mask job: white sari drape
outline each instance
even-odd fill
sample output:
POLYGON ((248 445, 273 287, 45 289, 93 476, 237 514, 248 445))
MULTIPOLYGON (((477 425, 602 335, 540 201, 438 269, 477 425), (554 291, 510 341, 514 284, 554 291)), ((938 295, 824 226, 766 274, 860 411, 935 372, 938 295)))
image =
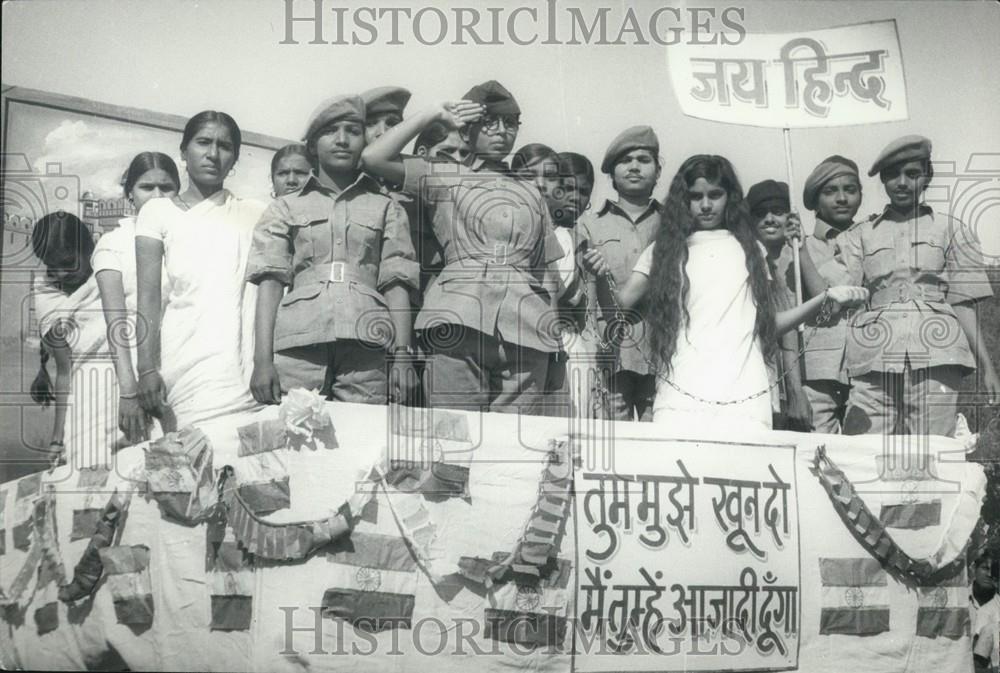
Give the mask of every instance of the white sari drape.
POLYGON ((254 227, 265 206, 255 201, 239 199, 224 189, 184 212, 169 199, 155 199, 144 206, 137 219, 136 236, 162 240, 164 248, 163 272, 167 275, 169 290, 161 323, 161 373, 167 387, 168 401, 180 427, 226 414, 249 410, 258 406, 249 391, 253 351, 253 325, 257 286, 245 283, 244 278, 254 227))

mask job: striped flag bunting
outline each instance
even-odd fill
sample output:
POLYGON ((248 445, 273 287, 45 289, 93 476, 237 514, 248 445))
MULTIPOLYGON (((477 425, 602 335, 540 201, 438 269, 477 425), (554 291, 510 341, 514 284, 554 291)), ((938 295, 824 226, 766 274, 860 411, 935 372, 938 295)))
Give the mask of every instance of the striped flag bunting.
POLYGON ((952 577, 941 582, 936 586, 917 587, 918 602, 916 636, 930 638, 942 637, 954 640, 966 637, 970 634, 971 617, 969 607, 968 584, 964 567, 952 577))
POLYGON ((152 625, 154 609, 149 572, 149 548, 144 545, 104 547, 99 552, 106 576, 106 580, 111 593, 118 622, 136 628, 147 628, 152 625))
POLYGON ((256 514, 266 515, 291 506, 290 497, 289 475, 265 481, 259 481, 240 484, 239 491, 241 498, 251 510, 256 514))
POLYGON ((389 432, 393 434, 431 439, 439 439, 463 442, 471 442, 467 414, 427 407, 409 407, 398 405, 391 405, 388 415, 389 421, 389 432))
POLYGON ((50 493, 36 499, 29 516, 30 528, 28 532, 29 548, 25 560, 8 590, 1 593, 3 606, 17 606, 29 585, 33 575, 37 575, 42 564, 47 567, 46 573, 53 572, 59 585, 63 584, 65 574, 57 541, 55 517, 55 493, 50 493))
POLYGON ((568 593, 569 575, 567 565, 561 566, 567 569, 566 573, 552 573, 546 581, 530 579, 526 582, 507 582, 494 585, 490 592, 489 606, 484 612, 484 626, 485 636, 494 640, 531 647, 558 646, 564 642, 567 633, 569 600, 568 593))
POLYGON ((221 509, 209 521, 206 528, 207 570, 210 591, 211 611, 210 629, 229 631, 249 629, 252 621, 253 609, 254 568, 252 558, 238 544, 232 529, 227 522, 221 509))
POLYGON ((42 473, 36 473, 18 480, 14 506, 12 533, 12 543, 14 548, 23 551, 28 550, 31 543, 31 533, 33 525, 33 515, 35 502, 41 492, 41 481, 42 473))
POLYGON ((890 627, 889 593, 887 575, 875 558, 820 558, 819 565, 822 587, 821 599, 820 634, 830 635, 872 636, 888 631, 890 627))
POLYGON ((63 579, 63 573, 60 572, 61 568, 50 558, 43 558, 38 567, 38 572, 35 595, 41 597, 40 601, 37 597, 35 602, 41 605, 35 609, 34 618, 38 634, 43 635, 57 629, 59 625, 58 610, 58 585, 63 579))
POLYGON ((445 499, 453 497, 466 499, 470 497, 468 486, 469 476, 469 468, 465 466, 441 462, 434 462, 427 466, 411 461, 391 461, 385 476, 386 481, 398 490, 405 493, 420 493, 429 499, 445 499))
POLYGON ((270 419, 242 426, 237 429, 239 440, 238 457, 244 457, 286 448, 287 440, 284 422, 279 419, 270 419))
POLYGON ((92 594, 104 570, 99 550, 109 547, 113 542, 116 532, 120 532, 131 497, 131 492, 122 500, 116 491, 111 496, 101 513, 87 547, 74 569, 73 580, 59 589, 59 600, 68 603, 80 600, 92 594))
POLYGON ((880 519, 875 516, 855 490, 849 479, 827 455, 825 447, 821 446, 816 449, 814 461, 814 472, 826 492, 835 510, 849 531, 864 549, 870 553, 891 575, 910 584, 924 585, 935 584, 943 578, 952 576, 964 566, 967 551, 981 543, 982 537, 977 528, 965 543, 964 548, 950 561, 942 566, 925 559, 913 559, 896 543, 880 519))
POLYGON ((213 482, 212 449, 208 439, 202 431, 196 428, 189 427, 176 432, 171 432, 151 443, 145 453, 145 475, 149 490, 159 506, 163 515, 186 523, 191 523, 200 520, 215 501, 216 493, 213 482))
POLYGON ((404 539, 394 536, 355 531, 329 545, 326 552, 333 572, 331 578, 332 587, 324 592, 322 606, 324 616, 345 621, 361 631, 377 632, 392 628, 411 628, 414 607, 418 565, 404 539))
POLYGON ((928 527, 939 526, 941 522, 941 515, 942 503, 938 498, 927 502, 909 502, 897 504, 883 504, 880 511, 879 520, 888 528, 917 530, 928 527))
POLYGON ((70 535, 70 541, 92 537, 96 531, 104 507, 94 507, 94 499, 98 492, 106 486, 111 471, 108 467, 81 468, 76 488, 87 491, 82 507, 73 511, 72 527, 70 535))
POLYGON ((257 557, 274 560, 302 560, 323 546, 349 532, 362 517, 365 507, 372 498, 372 490, 359 488, 341 505, 336 514, 326 519, 275 524, 263 520, 242 496, 231 466, 225 466, 220 477, 220 488, 229 523, 236 541, 251 554, 257 557))

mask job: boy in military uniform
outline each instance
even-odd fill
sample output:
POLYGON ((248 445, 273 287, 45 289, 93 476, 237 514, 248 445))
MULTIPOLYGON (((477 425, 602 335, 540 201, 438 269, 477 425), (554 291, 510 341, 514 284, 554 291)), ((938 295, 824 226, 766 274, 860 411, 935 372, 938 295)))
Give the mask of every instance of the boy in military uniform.
MULTIPOLYGON (((577 225, 578 239, 587 241, 588 250, 580 259, 583 269, 595 275, 609 273, 620 288, 628 281, 638 257, 653 240, 661 224, 662 205, 651 197, 661 172, 658 137, 649 126, 636 126, 625 130, 611 142, 602 161, 601 170, 610 176, 619 201, 607 200, 596 213, 588 212, 581 217, 577 225)), ((648 354, 644 352, 643 323, 639 322, 632 327, 632 339, 621 345, 619 359, 608 385, 608 407, 605 411, 614 420, 652 421, 652 404, 655 393, 655 378, 649 369, 648 354)), ((596 287, 591 287, 589 293, 592 303, 591 308, 598 316, 598 328, 603 332, 605 325, 603 314, 596 306, 596 287)))
POLYGON ((890 201, 881 214, 856 225, 837 238, 839 256, 853 282, 870 290, 870 309, 855 316, 849 329, 846 358, 852 385, 844 427, 844 434, 880 433, 953 435, 955 429, 957 390, 961 377, 977 367, 990 404, 996 404, 1000 393, 1000 384, 977 325, 974 301, 993 295, 984 272, 980 245, 974 231, 950 216, 936 212, 920 201, 932 177, 931 141, 911 134, 891 142, 878 156, 868 174, 879 175, 890 201))
POLYGON ((429 405, 504 412, 541 413, 549 355, 558 348, 555 312, 552 307, 556 281, 548 266, 561 256, 546 205, 536 186, 510 175, 504 160, 514 147, 520 122, 520 108, 512 96, 500 83, 490 81, 472 88, 461 101, 438 106, 405 120, 364 151, 365 168, 417 196, 443 252, 444 267, 427 291, 416 324, 430 353, 424 383, 429 405), (467 165, 400 156, 406 144, 434 122, 461 129, 472 151, 467 165))
MULTIPOLYGON (((851 227, 861 203, 862 191, 857 165, 849 159, 834 154, 818 164, 807 178, 803 191, 803 202, 806 208, 817 213, 811 236, 801 237, 800 221, 791 218, 787 225, 790 241, 799 245, 804 297, 812 297, 832 286, 850 284, 851 280, 835 258, 837 243, 844 231, 851 227)), ((806 321, 803 350, 804 388, 812 410, 813 425, 816 431, 833 434, 841 433, 850 390, 844 359, 848 328, 848 314, 839 314, 821 324, 814 320, 806 321)), ((793 271, 789 268, 789 284, 797 282, 791 278, 793 271)))
POLYGON ((329 398, 350 402, 385 403, 388 393, 404 402, 411 394, 407 387, 414 378, 407 359, 392 367, 399 388, 388 390, 386 359, 399 352, 411 350, 410 292, 418 286, 417 266, 405 211, 381 191, 378 183, 357 168, 365 142, 365 106, 358 96, 340 96, 322 104, 309 123, 304 140, 316 170, 299 192, 275 199, 256 226, 247 274, 248 281, 259 284, 256 309, 255 358, 251 389, 258 402, 277 403, 282 392, 297 387, 322 390, 329 398))

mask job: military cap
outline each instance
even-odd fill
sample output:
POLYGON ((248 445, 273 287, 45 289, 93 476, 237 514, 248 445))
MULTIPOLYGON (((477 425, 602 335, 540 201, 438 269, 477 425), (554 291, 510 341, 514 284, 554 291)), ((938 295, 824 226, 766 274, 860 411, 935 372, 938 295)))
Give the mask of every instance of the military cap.
POLYGON ((486 114, 495 115, 521 114, 521 110, 513 96, 508 90, 495 80, 491 80, 484 83, 474 86, 464 95, 463 99, 478 103, 484 106, 486 114))
POLYGON ((610 144, 601 163, 601 172, 610 174, 617 160, 626 153, 636 149, 648 149, 655 155, 659 155, 659 144, 657 136, 650 126, 635 126, 627 129, 618 135, 610 144))
POLYGON ((782 204, 787 210, 790 206, 789 191, 788 183, 768 179, 757 183, 752 186, 747 193, 746 197, 747 205, 751 212, 764 205, 775 204, 782 204))
POLYGON ((875 176, 888 167, 903 162, 917 160, 925 160, 930 158, 932 145, 930 140, 922 136, 916 135, 906 135, 890 142, 878 155, 868 173, 869 176, 875 176))
POLYGON ((411 96, 410 91, 401 87, 385 86, 371 89, 362 93, 361 97, 365 104, 366 114, 370 115, 379 113, 398 112, 401 116, 411 96))
POLYGON ((354 95, 341 95, 326 100, 315 110, 311 117, 302 141, 307 143, 322 129, 331 123, 343 119, 349 119, 353 121, 364 122, 366 111, 365 104, 361 97, 354 95))
POLYGON ((809 210, 815 210, 819 194, 824 185, 832 179, 844 175, 852 175, 859 179, 859 173, 857 165, 854 161, 839 155, 832 155, 821 162, 816 166, 806 180, 803 191, 803 204, 809 210))

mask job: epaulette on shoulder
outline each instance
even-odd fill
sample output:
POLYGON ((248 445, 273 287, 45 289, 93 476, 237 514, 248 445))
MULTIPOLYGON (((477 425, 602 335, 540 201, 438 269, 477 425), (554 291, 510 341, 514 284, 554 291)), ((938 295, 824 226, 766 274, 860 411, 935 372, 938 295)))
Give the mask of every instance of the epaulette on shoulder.
POLYGON ((853 223, 846 231, 851 231, 863 226, 867 224, 872 224, 878 221, 882 217, 883 213, 874 213, 869 216, 865 218, 859 220, 853 223))

